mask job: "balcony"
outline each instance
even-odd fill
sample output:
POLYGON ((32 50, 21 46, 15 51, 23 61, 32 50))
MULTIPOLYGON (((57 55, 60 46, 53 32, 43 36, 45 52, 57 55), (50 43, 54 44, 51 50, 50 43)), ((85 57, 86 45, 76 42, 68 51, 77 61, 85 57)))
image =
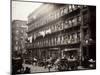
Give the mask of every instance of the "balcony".
POLYGON ((75 10, 76 11, 82 7, 80 6, 75 6, 77 5, 71 6, 71 5, 68 7, 64 7, 58 10, 56 10, 57 12, 55 14, 55 11, 51 13, 52 16, 49 16, 50 14, 44 16, 43 17, 43 18, 39 20, 35 23, 31 25, 29 31, 31 31, 35 29, 37 29, 45 25, 47 25, 51 22, 61 18, 62 16, 63 18, 66 14, 67 18, 69 14, 70 15, 72 12, 73 14, 75 10), (71 11, 68 11, 69 10, 71 11), (66 12, 65 13, 65 11, 66 11, 66 12), (55 17, 55 15, 56 15, 56 16, 55 17), (60 17, 57 17, 58 16, 60 17), (33 26, 34 26, 34 27, 33 28, 33 26))
MULTIPOLYGON (((53 41, 49 41, 47 44, 46 42, 37 44, 36 42, 34 45, 34 48, 43 48, 50 47, 61 46, 65 45, 64 46, 70 45, 74 45, 80 43, 80 39, 78 38, 76 39, 72 39, 74 40, 68 39, 70 40, 65 40, 53 41)), ((33 48, 33 47, 30 43, 30 46, 28 47, 32 48, 33 48)))

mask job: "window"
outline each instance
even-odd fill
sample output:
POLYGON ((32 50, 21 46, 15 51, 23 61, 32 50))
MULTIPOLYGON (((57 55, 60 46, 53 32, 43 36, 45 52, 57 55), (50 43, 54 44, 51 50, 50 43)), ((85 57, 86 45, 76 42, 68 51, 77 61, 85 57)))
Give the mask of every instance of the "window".
POLYGON ((52 41, 50 36, 50 47, 52 45, 52 41))
POLYGON ((81 38, 80 32, 77 32, 77 42, 81 41, 80 40, 80 36, 81 38))
POLYGON ((68 41, 66 42, 70 43, 71 41, 70 42, 71 37, 72 36, 68 34, 67 38, 68 36, 68 41))
POLYGON ((59 25, 59 30, 62 30, 63 28, 63 22, 60 22, 59 25))
POLYGON ((86 24, 88 23, 88 14, 86 10, 83 14, 83 23, 86 24))
POLYGON ((60 36, 60 43, 62 40, 62 36, 60 36))
POLYGON ((63 16, 64 12, 64 11, 61 7, 60 11, 61 9, 61 16, 63 16))
POLYGON ((17 51, 18 50, 18 46, 16 46, 13 48, 17 51))
POLYGON ((57 46, 57 42, 58 38, 56 35, 55 39, 55 43, 57 46))
POLYGON ((60 16, 59 10, 56 14, 56 17, 59 18, 60 16))
POLYGON ((55 37, 53 37, 53 45, 55 45, 55 44, 56 40, 55 42, 55 37))
POLYGON ((81 21, 81 16, 78 16, 77 19, 78 23, 82 22, 81 21))
POLYGON ((18 41, 16 41, 16 45, 18 45, 18 41))
POLYGON ((70 36, 71 43, 75 42, 74 41, 74 34, 73 32, 70 36))
POLYGON ((55 45, 55 37, 53 37, 53 45, 55 45))
POLYGON ((52 32, 55 32, 55 25, 52 25, 52 32))
POLYGON ((54 15, 54 18, 57 19, 57 13, 55 11, 54 15))
POLYGON ((60 36, 58 36, 57 44, 60 44, 60 36))
POLYGON ((61 40, 61 44, 63 44, 64 40, 64 36, 62 34, 61 40))
POLYGON ((40 39, 39 45, 41 48, 41 41, 40 39))
POLYGON ((75 10, 75 5, 72 5, 72 9, 75 10))
POLYGON ((64 10, 64 14, 67 14, 68 12, 68 8, 66 7, 62 10, 64 10))
POLYGON ((73 25, 77 25, 77 18, 73 18, 72 21, 73 25))
POLYGON ((65 38, 66 44, 68 44, 70 40, 70 35, 69 34, 65 34, 65 38))
POLYGON ((57 31, 59 30, 59 24, 56 25, 57 31))
POLYGON ((77 42, 77 33, 74 33, 74 41, 77 42))
POLYGON ((66 39, 66 34, 63 35, 64 43, 65 45, 66 39))
POLYGON ((53 36, 51 39, 51 45, 53 45, 53 36))
POLYGON ((67 22, 69 21, 65 20, 64 28, 68 28, 69 23, 67 22))
POLYGON ((50 41, 50 37, 48 40, 49 40, 49 47, 51 45, 50 41))
POLYGON ((16 35, 15 40, 18 40, 18 37, 16 35))
POLYGON ((37 45, 39 46, 39 41, 37 41, 37 45))
POLYGON ((16 34, 19 34, 19 32, 20 31, 16 30, 16 34))
POLYGON ((70 28, 72 25, 72 20, 70 18, 69 23, 70 28))
POLYGON ((88 39, 89 37, 88 29, 84 29, 83 33, 84 31, 84 39, 88 39))
POLYGON ((56 25, 54 23, 53 28, 54 26, 54 33, 56 30, 56 25))
POLYGON ((69 5, 69 12, 72 12, 72 5, 69 5))

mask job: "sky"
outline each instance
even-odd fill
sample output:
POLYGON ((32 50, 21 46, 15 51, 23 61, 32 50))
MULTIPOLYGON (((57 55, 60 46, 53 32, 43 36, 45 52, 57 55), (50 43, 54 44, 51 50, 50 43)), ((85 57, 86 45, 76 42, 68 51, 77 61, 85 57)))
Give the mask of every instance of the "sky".
POLYGON ((12 20, 26 20, 27 22, 27 18, 30 13, 31 13, 43 3, 30 2, 24 2, 16 1, 12 1, 12 20))

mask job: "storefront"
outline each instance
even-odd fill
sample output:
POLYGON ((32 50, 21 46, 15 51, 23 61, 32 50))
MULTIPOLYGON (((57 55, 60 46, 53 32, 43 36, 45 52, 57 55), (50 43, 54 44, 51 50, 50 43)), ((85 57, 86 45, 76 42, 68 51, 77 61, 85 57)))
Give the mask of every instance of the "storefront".
POLYGON ((62 50, 63 54, 62 52, 62 57, 64 57, 68 59, 72 58, 79 59, 79 48, 72 48, 70 49, 66 49, 62 50))

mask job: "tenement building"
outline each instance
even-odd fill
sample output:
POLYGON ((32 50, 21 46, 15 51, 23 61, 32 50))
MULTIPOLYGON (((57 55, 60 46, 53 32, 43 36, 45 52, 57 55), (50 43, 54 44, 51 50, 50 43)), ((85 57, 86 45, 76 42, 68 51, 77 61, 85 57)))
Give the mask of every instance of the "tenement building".
POLYGON ((23 53, 24 51, 25 53, 25 41, 27 37, 26 30, 27 32, 27 24, 26 26, 27 22, 26 21, 18 20, 13 20, 12 23, 12 55, 13 57, 17 57, 23 53))
POLYGON ((49 4, 45 3, 43 4, 28 16, 28 32, 28 37, 31 38, 30 43, 28 43, 27 48, 28 52, 30 53, 29 56, 33 58, 34 57, 38 59, 39 60, 47 59, 51 57, 52 57, 52 59, 62 58, 64 57, 68 58, 72 56, 79 60, 80 64, 84 57, 96 60, 96 14, 96 7, 94 6, 79 5, 63 4, 49 4))

